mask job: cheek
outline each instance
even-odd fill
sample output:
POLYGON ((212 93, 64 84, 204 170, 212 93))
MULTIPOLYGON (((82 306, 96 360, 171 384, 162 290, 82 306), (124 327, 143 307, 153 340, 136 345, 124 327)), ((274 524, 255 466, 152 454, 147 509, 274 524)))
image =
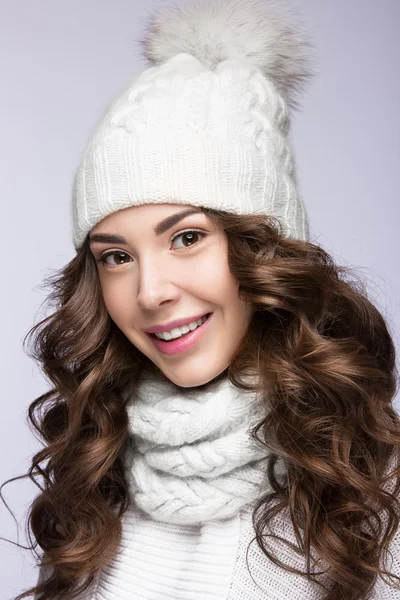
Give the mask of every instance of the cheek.
POLYGON ((190 281, 198 288, 200 287, 204 291, 219 299, 219 304, 226 294, 230 295, 237 293, 238 285, 236 281, 230 273, 229 268, 225 244, 221 242, 214 246, 211 250, 194 263, 188 266, 188 270, 185 274, 182 283, 190 281), (193 268, 195 268, 195 278, 193 278, 193 268))
POLYGON ((118 322, 122 321, 126 318, 130 317, 134 309, 133 296, 133 289, 129 289, 133 286, 127 286, 122 283, 124 282, 115 282, 111 283, 103 281, 101 283, 103 299, 108 312, 114 321, 118 322))
POLYGON ((205 273, 204 277, 199 279, 195 290, 193 288, 193 293, 205 299, 216 306, 220 306, 224 310, 225 318, 229 320, 231 327, 242 327, 243 320, 247 320, 247 303, 240 299, 238 294, 239 288, 239 284, 229 271, 228 268, 222 269, 214 265, 208 268, 208 273, 205 273))

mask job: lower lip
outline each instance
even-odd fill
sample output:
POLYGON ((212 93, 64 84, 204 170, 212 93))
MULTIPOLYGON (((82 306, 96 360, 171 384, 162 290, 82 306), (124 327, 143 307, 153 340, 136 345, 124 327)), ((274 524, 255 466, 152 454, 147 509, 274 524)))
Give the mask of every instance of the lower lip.
POLYGON ((214 313, 211 313, 203 324, 188 334, 173 341, 167 342, 159 338, 152 334, 147 334, 158 350, 164 354, 171 355, 183 352, 192 347, 202 336, 206 331, 214 313))

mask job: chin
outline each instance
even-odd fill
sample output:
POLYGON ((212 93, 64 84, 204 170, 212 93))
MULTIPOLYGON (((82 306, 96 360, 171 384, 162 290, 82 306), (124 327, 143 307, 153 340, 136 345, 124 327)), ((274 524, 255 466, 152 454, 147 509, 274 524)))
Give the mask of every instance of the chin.
POLYGON ((175 377, 171 374, 166 373, 161 371, 162 375, 167 378, 171 381, 176 385, 183 388, 204 388, 207 384, 221 380, 225 378, 227 374, 228 367, 227 367, 217 372, 211 372, 207 375, 203 374, 196 377, 191 374, 191 376, 185 377, 175 377))

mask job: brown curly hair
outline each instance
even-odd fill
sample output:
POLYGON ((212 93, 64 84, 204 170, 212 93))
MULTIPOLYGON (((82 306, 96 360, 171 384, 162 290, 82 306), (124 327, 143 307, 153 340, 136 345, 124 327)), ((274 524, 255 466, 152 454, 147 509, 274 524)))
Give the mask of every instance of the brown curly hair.
MULTIPOLYGON (((364 284, 346 267, 339 267, 319 245, 283 237, 278 219, 260 215, 237 215, 204 209, 207 216, 223 229, 227 237, 229 269, 238 282, 241 299, 252 302, 256 310, 226 374, 241 389, 254 389, 244 378, 250 373, 259 375, 257 390, 265 391, 269 406, 251 435, 270 450, 268 476, 273 490, 260 499, 252 515, 257 542, 268 559, 319 584, 318 577, 311 568, 313 549, 325 562, 331 587, 324 590, 323 600, 366 600, 379 574, 400 578, 382 568, 384 557, 400 524, 398 492, 400 488, 400 419, 393 406, 398 379, 394 345, 384 318, 367 297, 364 284), (307 573, 292 570, 266 549, 263 533, 282 510, 288 510, 301 553, 307 558, 307 573), (284 485, 275 475, 274 466, 280 456, 288 470, 284 485)), ((42 577, 36 586, 15 598, 19 600, 34 593, 42 600, 74 597, 89 586, 95 575, 117 551, 121 537, 121 517, 130 503, 120 455, 127 440, 127 411, 120 392, 128 382, 134 380, 150 361, 128 341, 110 318, 103 302, 95 261, 87 241, 65 268, 49 279, 52 290, 48 300, 54 304, 54 312, 31 329, 24 340, 33 338, 31 356, 38 361, 53 387, 32 402, 28 411, 29 421, 44 441, 45 448, 33 456, 28 475, 41 490, 30 508, 27 526, 31 549, 41 546, 42 577)))

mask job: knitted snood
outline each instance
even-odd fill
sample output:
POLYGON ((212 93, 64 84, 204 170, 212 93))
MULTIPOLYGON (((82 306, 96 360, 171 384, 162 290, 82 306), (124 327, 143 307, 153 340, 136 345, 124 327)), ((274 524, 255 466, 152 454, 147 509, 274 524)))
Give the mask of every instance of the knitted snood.
POLYGON ((251 439, 249 433, 250 428, 260 421, 265 413, 264 402, 260 395, 240 390, 226 378, 213 380, 203 388, 182 388, 163 378, 147 373, 142 375, 128 404, 130 440, 125 452, 124 461, 131 497, 136 505, 156 520, 185 524, 192 524, 231 516, 244 506, 270 490, 266 473, 268 452, 265 447, 251 439))

